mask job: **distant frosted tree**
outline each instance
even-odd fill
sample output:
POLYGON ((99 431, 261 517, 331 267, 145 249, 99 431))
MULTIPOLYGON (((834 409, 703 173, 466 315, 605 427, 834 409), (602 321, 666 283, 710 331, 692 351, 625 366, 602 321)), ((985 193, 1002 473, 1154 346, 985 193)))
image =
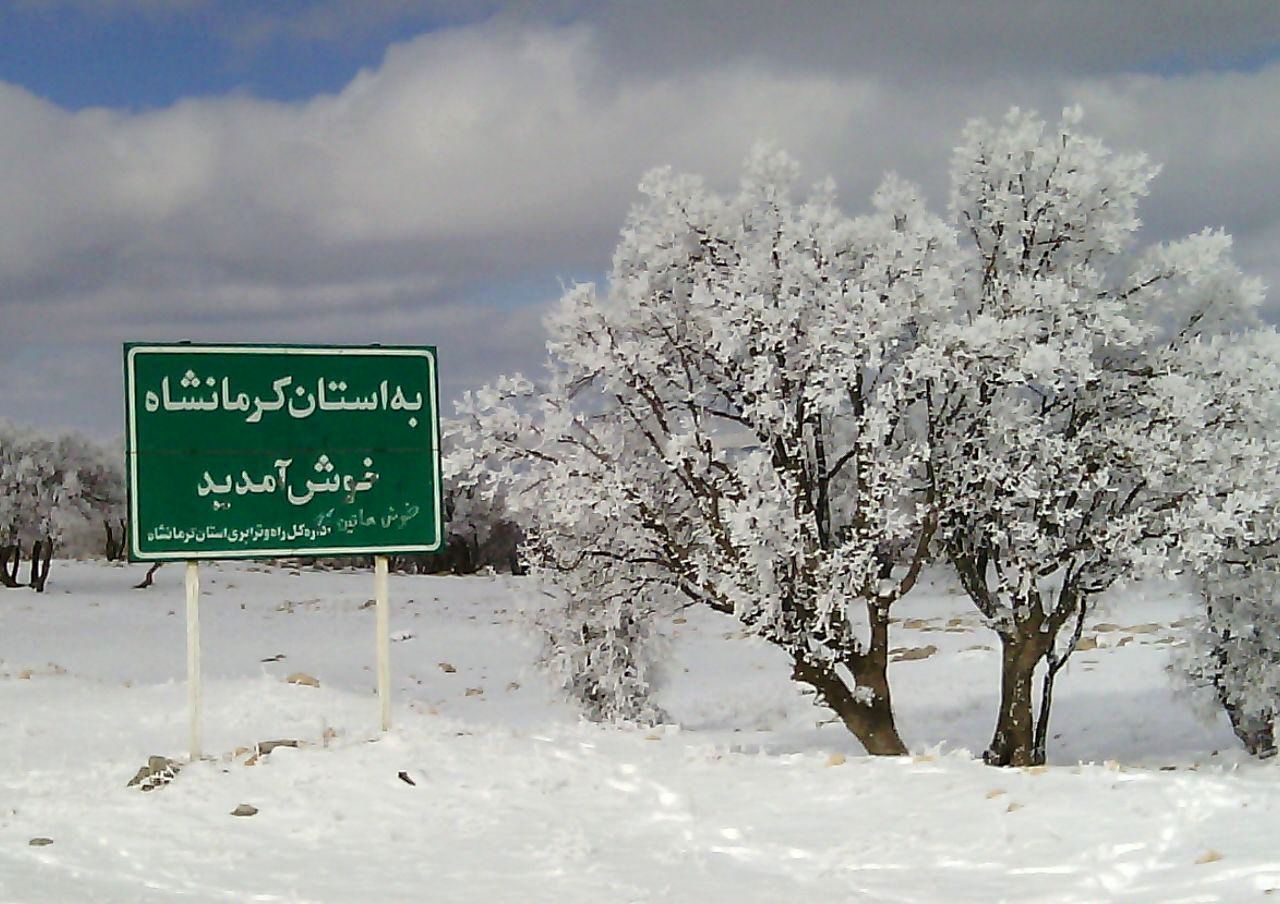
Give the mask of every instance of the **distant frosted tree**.
POLYGON ((1210 689, 1228 716, 1237 736, 1251 754, 1267 757, 1275 754, 1275 719, 1280 700, 1280 608, 1277 604, 1280 587, 1280 557, 1272 544, 1229 553, 1215 565, 1204 569, 1200 582, 1205 608, 1182 663, 1192 683, 1210 689))
POLYGON ((29 551, 31 569, 28 584, 38 591, 44 591, 53 552, 68 527, 91 518, 121 518, 124 500, 123 475, 117 461, 103 446, 75 433, 50 433, 6 423, 0 425, 0 582, 10 586, 18 585, 18 568, 25 551, 29 551))
POLYGON ((1218 477, 1217 486, 1199 495, 1186 515, 1180 550, 1185 561, 1196 569, 1204 605, 1181 657, 1182 670, 1193 684, 1210 690, 1229 718, 1235 732, 1250 753, 1265 757, 1275 754, 1275 717, 1280 708, 1280 473, 1275 466, 1280 457, 1280 354, 1275 337, 1262 332, 1239 349, 1234 395, 1241 400, 1235 407, 1231 428, 1212 437, 1219 472, 1231 475, 1229 480, 1218 477))
POLYGON ((123 559, 127 549, 126 495, 123 451, 118 442, 106 443, 83 440, 83 450, 76 465, 81 491, 81 508, 87 517, 99 521, 105 535, 103 554, 109 560, 123 559))
POLYGON ((924 370, 940 365, 919 338, 951 305, 952 233, 924 208, 911 185, 889 178, 874 198, 874 213, 852 221, 839 212, 828 184, 801 201, 792 198, 796 167, 785 155, 763 150, 750 157, 738 192, 722 197, 696 178, 659 170, 647 175, 618 245, 606 292, 582 285, 568 292, 550 322, 549 379, 539 386, 519 378, 503 379, 461 405, 453 472, 495 478, 527 528, 530 564, 564 605, 548 611, 551 655, 579 697, 598 713, 629 711, 649 686, 660 613, 697 603, 731 616, 788 654, 795 679, 812 687, 872 754, 905 752, 894 721, 887 674, 890 607, 915 583, 937 521, 928 486, 924 370))
MULTIPOLYGON (((444 501, 447 526, 447 544, 446 557, 454 573, 472 573, 486 566, 519 575, 523 570, 517 552, 522 532, 512 520, 504 493, 490 481, 482 478, 458 480, 458 474, 446 473, 444 501)), ((446 428, 444 461, 446 469, 460 459, 447 445, 454 439, 446 428)))

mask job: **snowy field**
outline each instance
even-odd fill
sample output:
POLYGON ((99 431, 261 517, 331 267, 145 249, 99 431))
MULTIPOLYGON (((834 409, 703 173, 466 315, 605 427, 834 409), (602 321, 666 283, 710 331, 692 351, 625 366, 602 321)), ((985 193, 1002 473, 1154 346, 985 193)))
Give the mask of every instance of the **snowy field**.
POLYGON ((206 760, 183 768, 172 782, 147 793, 125 786, 150 755, 185 759, 187 736, 182 567, 166 565, 149 591, 132 590, 144 569, 58 561, 47 594, 0 592, 0 902, 282 901, 663 902, 1192 902, 1261 900, 1280 885, 1280 767, 1240 756, 1225 721, 1203 722, 1165 670, 1191 600, 1170 586, 1140 587, 1097 615, 1059 685, 1048 768, 996 771, 975 760, 990 732, 997 672, 995 641, 952 587, 939 579, 900 606, 891 676, 910 758, 870 759, 792 684, 780 656, 719 617, 693 610, 677 628, 676 659, 661 701, 680 725, 645 731, 584 725, 530 666, 535 649, 515 613, 536 601, 518 579, 391 577, 394 730, 378 734, 371 574, 299 572, 250 564, 202 566, 206 760), (302 742, 255 757, 253 745, 277 738, 302 742), (319 688, 285 682, 296 671, 318 678, 319 688), (240 803, 258 808, 255 816, 233 816, 240 803))

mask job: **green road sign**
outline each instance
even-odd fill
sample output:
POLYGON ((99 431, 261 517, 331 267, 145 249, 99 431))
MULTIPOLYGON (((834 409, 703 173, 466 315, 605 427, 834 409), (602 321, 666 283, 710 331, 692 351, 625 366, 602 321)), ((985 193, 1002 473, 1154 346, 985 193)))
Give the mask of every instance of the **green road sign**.
POLYGON ((143 561, 307 555, 376 554, 435 551, 442 543, 436 356, 435 348, 157 344, 130 343, 125 346, 127 469, 128 473, 130 558, 143 561))

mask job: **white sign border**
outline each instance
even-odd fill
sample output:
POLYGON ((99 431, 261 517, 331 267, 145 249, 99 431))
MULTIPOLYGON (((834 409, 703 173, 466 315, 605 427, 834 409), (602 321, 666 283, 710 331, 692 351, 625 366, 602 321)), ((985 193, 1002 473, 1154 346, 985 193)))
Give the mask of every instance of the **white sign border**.
POLYGON ((228 344, 145 343, 128 345, 125 356, 126 447, 129 497, 129 554, 132 561, 218 560, 336 555, 355 556, 437 552, 444 547, 440 447, 440 414, 438 396, 437 351, 432 347, 388 346, 257 345, 228 344), (435 477, 434 505, 435 509, 436 541, 435 546, 415 545, 352 548, 348 547, 257 549, 229 551, 183 551, 146 553, 137 548, 139 539, 137 485, 137 424, 134 358, 137 353, 164 354, 265 354, 351 356, 381 355, 425 358, 428 364, 432 409, 432 465, 435 477))

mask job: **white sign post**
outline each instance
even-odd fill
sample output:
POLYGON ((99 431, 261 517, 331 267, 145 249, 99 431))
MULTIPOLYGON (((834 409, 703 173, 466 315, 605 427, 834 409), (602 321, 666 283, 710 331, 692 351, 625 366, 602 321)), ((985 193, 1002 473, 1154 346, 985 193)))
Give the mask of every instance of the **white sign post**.
POLYGON ((190 757, 193 762, 199 760, 202 754, 201 724, 202 690, 201 683, 199 617, 198 608, 200 591, 199 586, 198 563, 192 560, 187 562, 185 579, 186 597, 187 663, 188 702, 190 723, 190 757))
POLYGON ((388 558, 379 554, 375 559, 374 584, 375 585, 377 686, 380 704, 380 722, 382 731, 389 731, 391 723, 389 639, 388 558))

